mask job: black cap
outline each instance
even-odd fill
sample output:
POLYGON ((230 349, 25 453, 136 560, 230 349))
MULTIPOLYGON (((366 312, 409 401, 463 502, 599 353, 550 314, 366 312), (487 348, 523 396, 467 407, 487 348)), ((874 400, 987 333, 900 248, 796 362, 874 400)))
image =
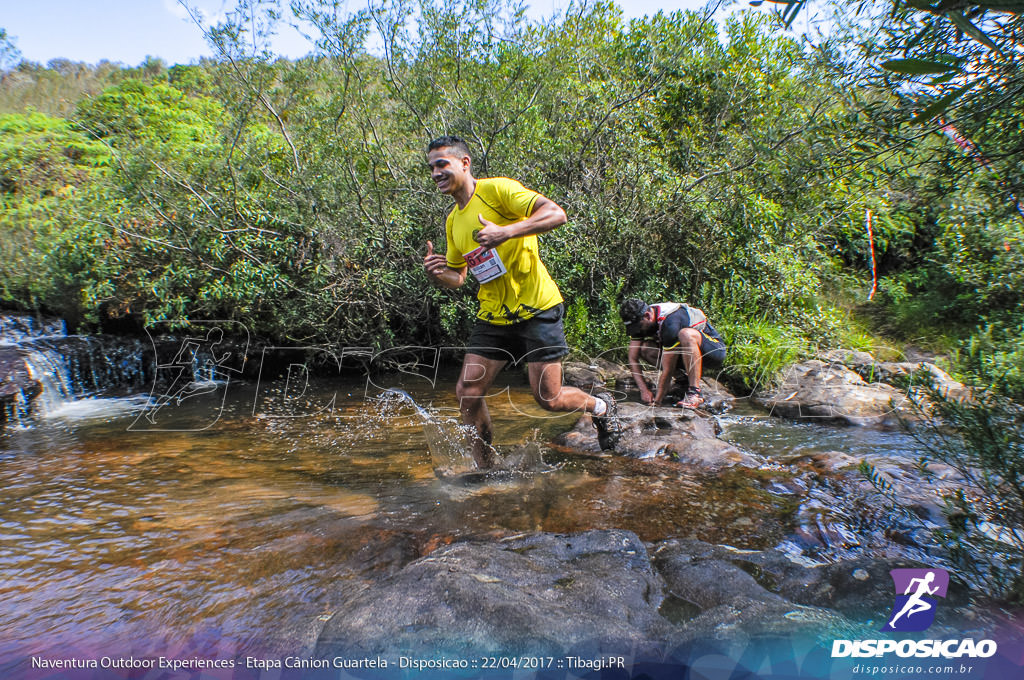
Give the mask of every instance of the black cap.
POLYGON ((619 311, 622 320, 626 327, 627 334, 631 336, 643 334, 640 325, 643 320, 643 316, 650 307, 647 303, 640 299, 632 298, 622 302, 619 311))

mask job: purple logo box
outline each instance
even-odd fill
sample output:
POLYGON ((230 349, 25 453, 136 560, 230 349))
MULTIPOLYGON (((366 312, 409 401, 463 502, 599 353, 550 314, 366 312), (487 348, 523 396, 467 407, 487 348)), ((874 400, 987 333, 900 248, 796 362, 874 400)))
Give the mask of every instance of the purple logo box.
POLYGON ((883 631, 916 632, 925 630, 934 622, 937 598, 946 596, 949 580, 948 572, 942 569, 892 569, 890 573, 894 583, 895 595, 893 610, 883 631))

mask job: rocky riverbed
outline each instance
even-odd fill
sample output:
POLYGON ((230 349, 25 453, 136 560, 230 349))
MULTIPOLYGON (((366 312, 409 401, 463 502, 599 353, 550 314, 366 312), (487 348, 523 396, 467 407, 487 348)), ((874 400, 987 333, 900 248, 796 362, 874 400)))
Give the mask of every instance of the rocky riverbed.
MULTIPOLYGON (((695 641, 717 641, 724 654, 737 656, 754 638, 797 636, 819 640, 875 636, 891 612, 893 591, 889 569, 929 566, 903 559, 864 559, 810 566, 776 550, 748 551, 691 540, 675 539, 646 544, 630 531, 608 530, 570 534, 533 533, 488 541, 469 541, 443 546, 378 582, 340 585, 339 599, 347 603, 319 629, 313 653, 323 656, 532 654, 558 657, 585 650, 587 655, 627 654, 646 655, 695 641)), ((968 590, 958 582, 952 586, 941 611, 938 631, 981 632, 994 623, 969 606, 968 590)))
MULTIPOLYGON (((841 451, 789 452, 761 455, 723 440, 720 418, 707 412, 624 403, 620 405, 623 436, 613 455, 664 461, 711 471, 737 467, 761 470, 765 487, 800 497, 793 537, 779 549, 745 550, 683 538, 645 543, 629 531, 609 530, 569 534, 534 533, 444 546, 379 582, 345 585, 346 610, 330 619, 316 637, 316 655, 454 654, 459 655, 532 653, 559 657, 584 650, 591 657, 610 654, 650 655, 681 645, 712 642, 721 653, 735 658, 757 638, 792 636, 828 640, 877 636, 893 605, 891 569, 934 567, 907 555, 926 556, 931 528, 944 521, 939 507, 942 493, 961 483, 953 470, 944 469, 928 484, 923 484, 910 457, 874 456, 869 460, 925 523, 884 516, 874 486, 856 469, 861 460, 841 451)), ((836 352, 792 366, 774 389, 755 392, 750 401, 775 415, 832 425, 889 428, 914 415, 907 408, 913 377, 923 372, 953 393, 965 394, 965 388, 932 364, 877 362, 863 353, 836 352)), ((989 633, 998 619, 979 610, 968 586, 954 578, 933 633, 963 636, 989 633)), ((607 364, 567 366, 569 382, 596 389, 625 381, 622 368, 607 364)), ((602 457, 590 419, 585 417, 554 441, 562 449, 602 457)), ((726 411, 739 401, 711 381, 704 387, 714 412, 726 411)))
MULTIPOLYGON (((930 363, 880 362, 864 353, 837 351, 792 366, 775 388, 738 396, 707 380, 705 411, 643 406, 627 398, 619 405, 624 434, 615 453, 600 452, 590 419, 567 420, 559 429, 543 419, 525 390, 504 408, 495 402, 496 430, 521 442, 529 433, 523 413, 544 424, 542 466, 493 479, 437 480, 418 419, 380 422, 360 385, 326 383, 306 396, 299 413, 255 417, 270 394, 239 382, 237 391, 175 405, 161 434, 130 430, 131 419, 34 431, 30 422, 7 441, 8 480, 19 502, 6 530, 27 538, 12 567, 28 583, 19 608, 70 612, 53 630, 73 640, 80 620, 90 630, 105 630, 110 616, 91 619, 82 596, 42 587, 54 579, 34 555, 45 544, 91 592, 88 601, 114 608, 103 593, 123 587, 119 601, 156 604, 161 614, 134 622, 147 631, 235 627, 241 640, 263 632, 272 651, 335 656, 411 653, 645 654, 700 642, 729 655, 771 634, 826 639, 876 633, 892 605, 891 568, 937 566, 933 530, 943 524, 942 495, 962 484, 955 470, 938 468, 924 481, 895 427, 920 369, 956 395, 966 390, 930 363), (889 482, 909 513, 891 513, 857 466, 865 459, 889 482), (81 517, 74 534, 36 519, 44 513, 81 517), (98 559, 130 574, 108 583, 94 567, 98 559), (201 421, 204 427, 190 434, 183 425, 201 421)), ((116 340, 65 337, 52 327, 43 338, 28 334, 0 351, 0 394, 31 410, 47 389, 33 351, 57 361, 64 351, 70 392, 91 393, 117 377, 131 390, 154 375, 140 346, 115 351, 116 340)), ((936 624, 941 631, 985 631, 994 624, 974 590, 956 578, 936 624)), ((566 365, 566 380, 589 389, 629 390, 628 371, 612 362, 566 365)), ((414 395, 433 412, 454 411, 449 387, 435 385, 414 395)), ((24 631, 26 649, 50 633, 29 622, 24 631)))

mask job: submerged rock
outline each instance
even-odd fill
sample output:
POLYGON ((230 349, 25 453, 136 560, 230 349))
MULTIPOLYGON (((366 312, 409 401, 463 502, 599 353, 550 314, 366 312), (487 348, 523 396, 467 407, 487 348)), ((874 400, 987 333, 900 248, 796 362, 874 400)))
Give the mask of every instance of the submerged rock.
POLYGON ((859 464, 861 459, 840 451, 812 451, 780 456, 787 465, 806 463, 819 472, 833 473, 846 468, 856 468, 859 464))

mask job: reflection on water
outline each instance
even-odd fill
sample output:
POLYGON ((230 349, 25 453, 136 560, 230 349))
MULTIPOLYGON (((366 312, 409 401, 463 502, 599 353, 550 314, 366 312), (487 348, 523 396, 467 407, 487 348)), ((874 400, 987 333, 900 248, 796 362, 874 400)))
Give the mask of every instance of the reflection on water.
MULTIPOLYGON (((272 418, 253 406, 274 401, 271 387, 257 399, 253 388, 237 385, 166 407, 161 416, 196 431, 129 430, 147 404, 141 400, 97 400, 73 405, 28 429, 11 429, 0 438, 0 657, 43 652, 70 645, 94 654, 127 648, 137 655, 175 650, 210 654, 210 645, 233 645, 232 653, 248 650, 291 652, 308 643, 311 623, 344 605, 334 600, 339 581, 370 582, 443 544, 466 536, 496 536, 535 530, 566 532, 615 527, 633 530, 646 540, 688 536, 747 549, 775 545, 789 532, 793 500, 764 490, 756 472, 731 471, 715 476, 668 462, 641 461, 552 450, 542 443, 572 426, 578 416, 548 414, 535 405, 525 385, 490 400, 498 448, 512 459, 513 470, 474 479, 443 480, 436 476, 421 418, 411 411, 382 414, 362 385, 331 384, 306 388, 297 411, 277 405, 272 418)), ((458 416, 452 388, 408 390, 440 420, 458 416)))

